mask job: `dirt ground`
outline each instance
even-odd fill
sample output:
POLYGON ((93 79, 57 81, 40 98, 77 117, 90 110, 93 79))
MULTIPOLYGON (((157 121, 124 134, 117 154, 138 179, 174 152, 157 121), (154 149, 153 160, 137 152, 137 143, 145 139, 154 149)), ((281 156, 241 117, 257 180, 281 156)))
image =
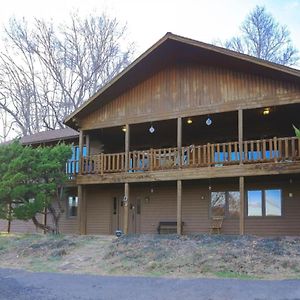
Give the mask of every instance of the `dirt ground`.
POLYGON ((205 235, 192 235, 180 237, 176 235, 152 235, 124 236, 120 238, 109 236, 44 235, 14 235, 0 234, 0 267, 7 268, 18 268, 35 271, 96 274, 107 275, 137 275, 179 277, 216 277, 254 279, 300 279, 300 237, 273 237, 265 238, 253 236, 205 235))

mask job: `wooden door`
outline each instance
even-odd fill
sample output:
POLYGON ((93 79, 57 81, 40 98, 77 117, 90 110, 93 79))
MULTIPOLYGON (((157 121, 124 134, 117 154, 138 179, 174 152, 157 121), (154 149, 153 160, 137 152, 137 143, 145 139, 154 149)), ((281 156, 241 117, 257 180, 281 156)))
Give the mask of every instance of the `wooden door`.
POLYGON ((133 197, 135 198, 131 199, 129 206, 129 232, 133 234, 137 234, 141 233, 140 226, 141 228, 141 201, 141 197, 133 197))
POLYGON ((124 227, 123 220, 123 214, 124 216, 123 207, 123 197, 121 196, 114 196, 112 200, 112 234, 115 234, 116 230, 122 230, 123 232, 123 225, 124 227))

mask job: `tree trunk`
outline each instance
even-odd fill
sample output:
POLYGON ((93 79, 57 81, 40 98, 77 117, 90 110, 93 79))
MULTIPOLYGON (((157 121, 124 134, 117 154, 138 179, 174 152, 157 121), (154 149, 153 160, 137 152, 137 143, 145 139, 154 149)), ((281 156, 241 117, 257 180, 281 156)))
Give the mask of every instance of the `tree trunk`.
POLYGON ((7 233, 9 234, 11 230, 11 209, 12 211, 11 203, 9 203, 8 206, 8 218, 7 229, 7 233))

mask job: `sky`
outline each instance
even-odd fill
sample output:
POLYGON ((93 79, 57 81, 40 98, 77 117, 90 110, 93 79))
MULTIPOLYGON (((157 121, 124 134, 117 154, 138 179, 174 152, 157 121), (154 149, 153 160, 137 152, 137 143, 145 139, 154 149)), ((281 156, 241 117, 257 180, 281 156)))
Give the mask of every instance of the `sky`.
MULTIPOLYGON (((88 14, 105 12, 108 16, 117 18, 121 24, 127 24, 127 41, 135 44, 135 58, 144 52, 168 32, 209 43, 219 40, 223 41, 239 33, 239 26, 249 12, 257 5, 264 5, 279 23, 288 27, 294 46, 300 50, 300 0, 176 0, 81 0, 50 0, 46 1, 38 0, 2 0, 0 14, 0 39, 3 27, 12 16, 20 18, 25 17, 29 22, 36 17, 51 20, 56 23, 65 21, 70 13, 76 11, 83 16, 88 14)), ((3 130, 0 124, 0 132, 3 130)))
POLYGON ((144 52, 167 32, 170 32, 205 42, 210 43, 218 39, 225 40, 238 33, 239 26, 249 11, 257 5, 264 5, 267 9, 280 23, 288 26, 295 46, 300 50, 300 0, 212 0, 208 1, 200 0, 107 0, 52 0, 48 1, 34 0, 10 0, 2 2, 0 13, 0 25, 6 23, 10 16, 25 17, 29 20, 35 17, 42 17, 48 19, 52 19, 56 22, 63 21, 70 12, 76 10, 83 15, 96 12, 101 13, 104 11, 111 17, 116 17, 122 24, 126 23, 128 30, 128 40, 135 43, 136 49, 136 56, 144 52))

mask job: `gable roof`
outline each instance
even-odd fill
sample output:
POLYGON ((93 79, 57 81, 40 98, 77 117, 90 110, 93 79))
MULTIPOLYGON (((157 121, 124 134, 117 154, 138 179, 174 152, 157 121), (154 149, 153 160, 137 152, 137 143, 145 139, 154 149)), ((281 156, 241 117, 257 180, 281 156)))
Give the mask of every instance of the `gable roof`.
POLYGON ((97 92, 64 120, 64 123, 73 128, 79 128, 78 120, 82 117, 96 109, 119 95, 127 89, 131 88, 151 75, 169 64, 180 61, 192 61, 232 68, 238 70, 243 70, 257 74, 262 74, 274 78, 289 81, 296 81, 300 83, 300 70, 298 70, 237 52, 217 46, 205 43, 170 33, 168 33, 140 56, 132 63, 97 92))
MULTIPOLYGON (((23 145, 35 145, 54 142, 70 140, 79 138, 79 133, 73 129, 68 127, 66 128, 53 130, 49 130, 41 132, 40 132, 20 138, 20 143, 23 145)), ((8 144, 13 141, 8 141, 1 144, 2 145, 8 144)))

